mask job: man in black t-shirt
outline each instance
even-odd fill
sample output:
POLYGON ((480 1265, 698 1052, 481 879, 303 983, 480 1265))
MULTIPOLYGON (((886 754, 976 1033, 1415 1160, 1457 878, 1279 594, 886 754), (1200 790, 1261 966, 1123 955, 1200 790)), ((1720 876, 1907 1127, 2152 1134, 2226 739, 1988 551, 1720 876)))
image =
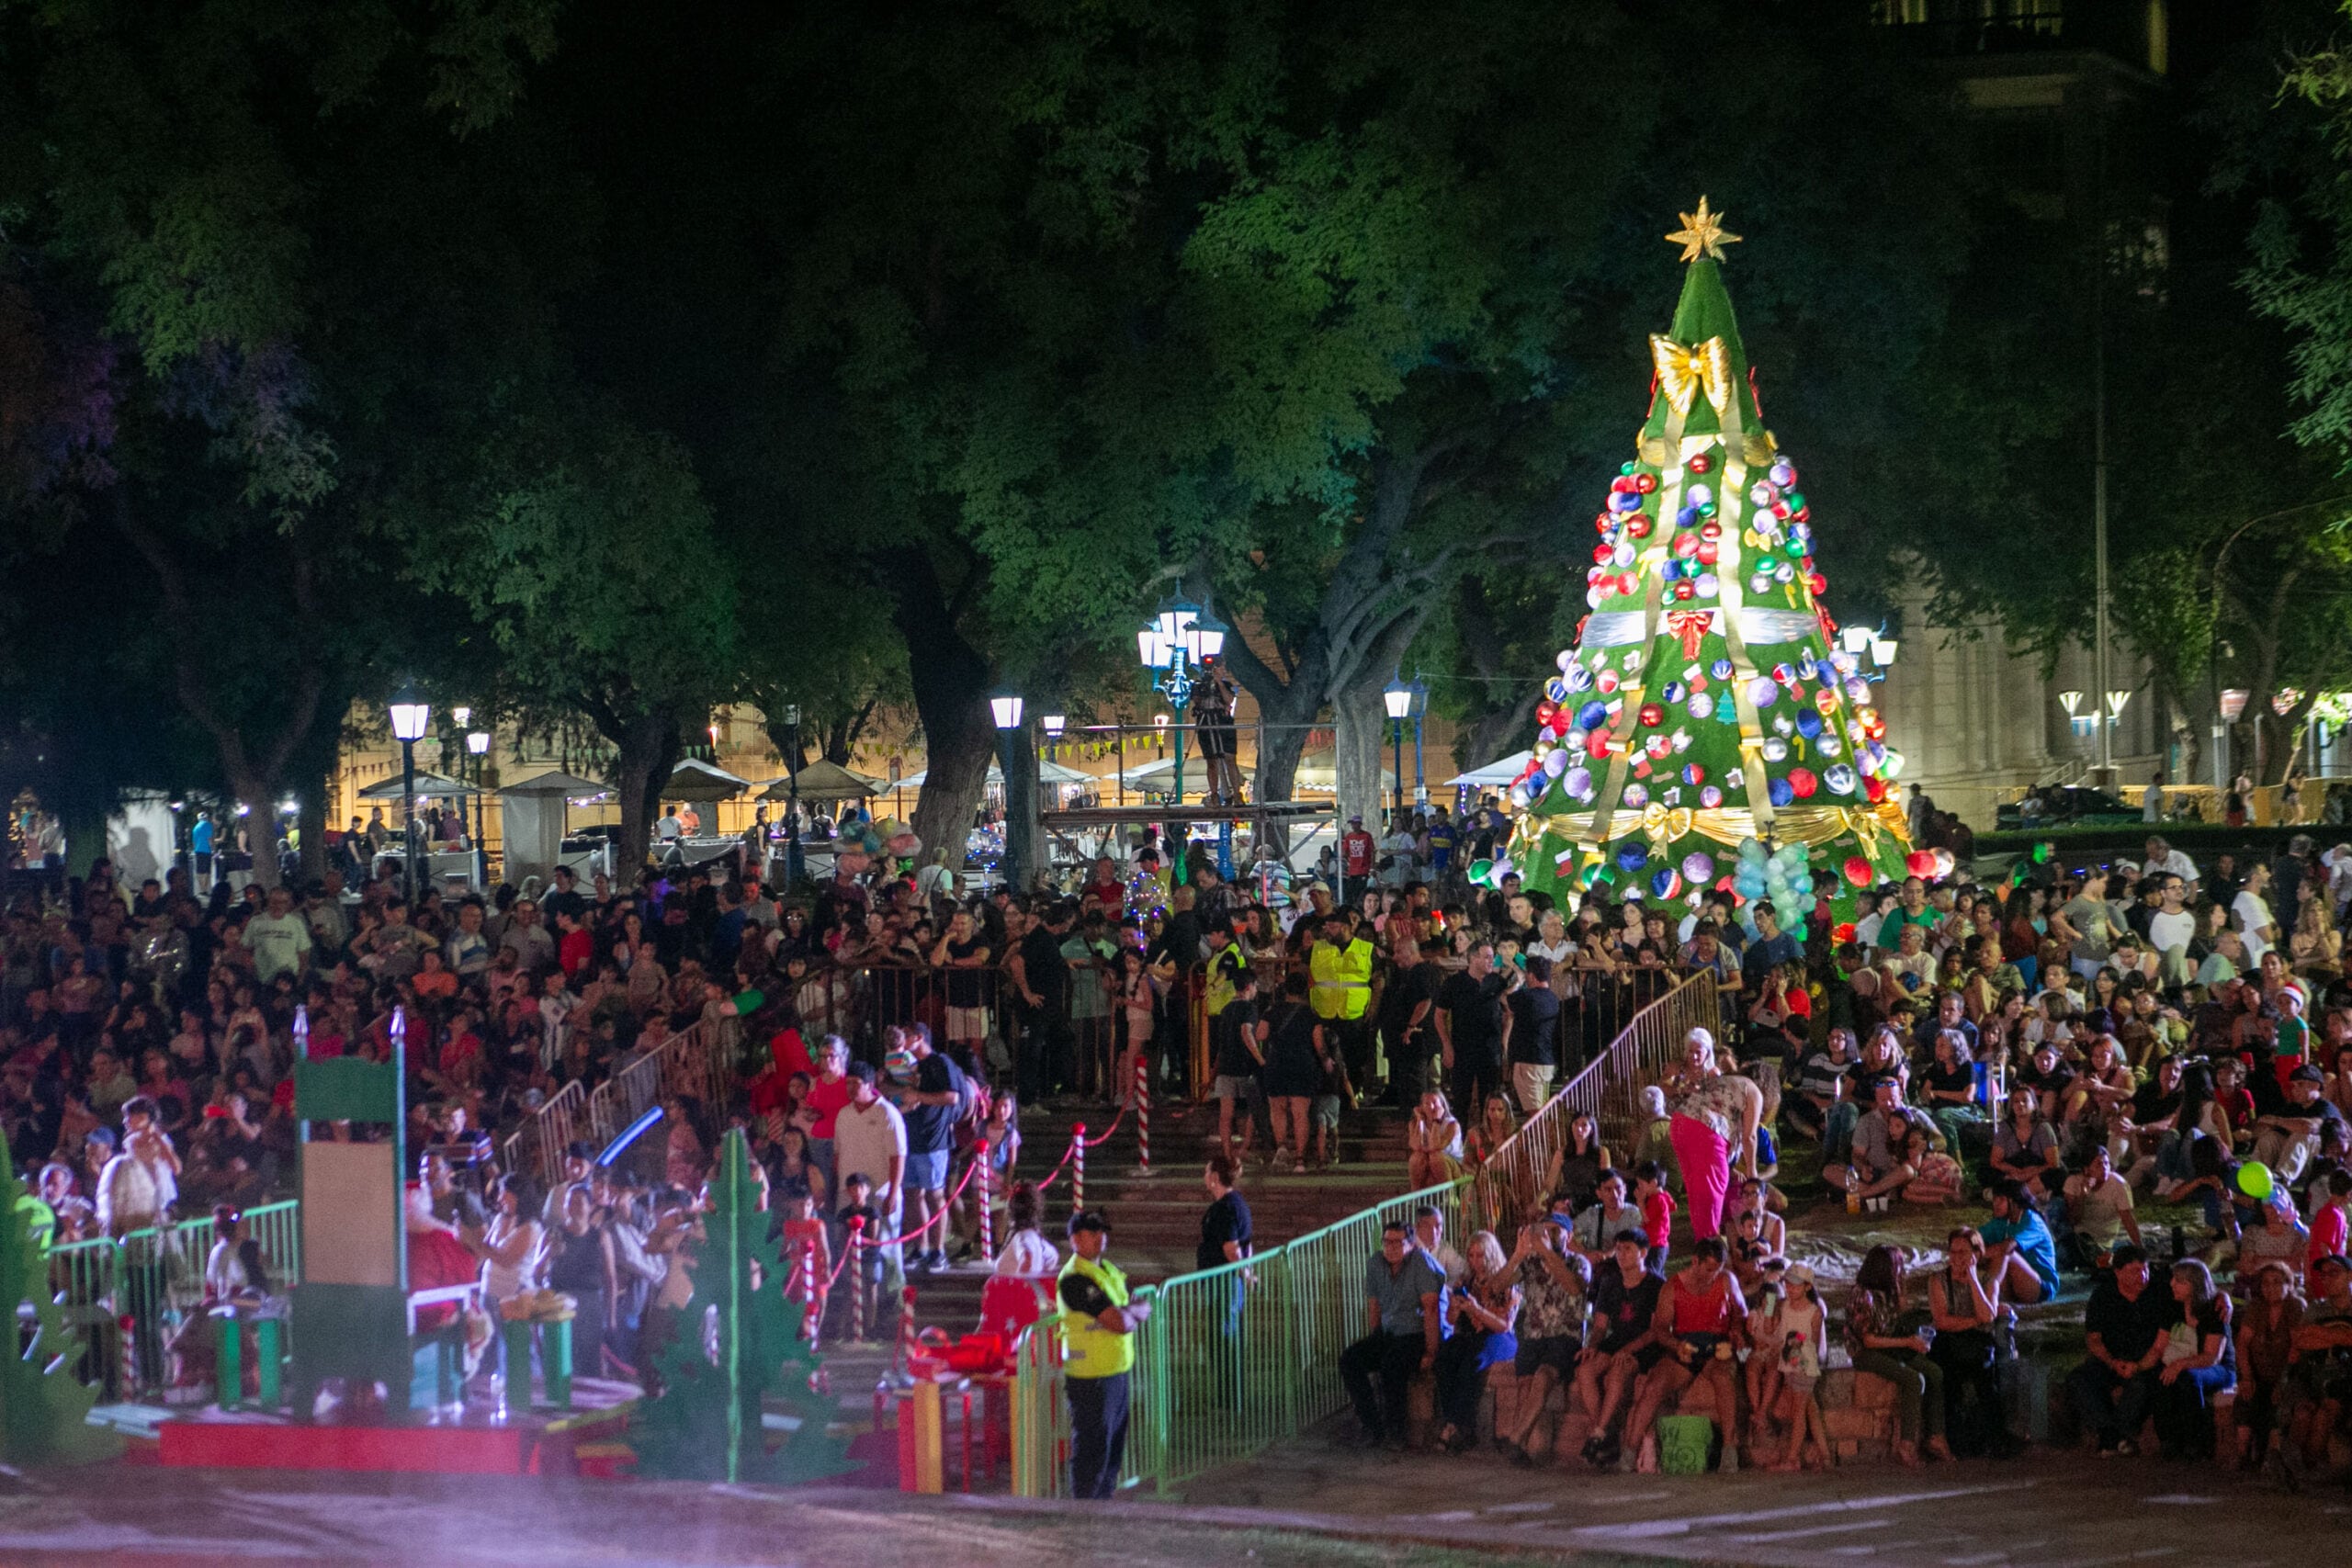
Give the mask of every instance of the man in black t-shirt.
POLYGON ((1500 983, 1493 972, 1493 944, 1480 940, 1468 950, 1466 969, 1446 980, 1439 994, 1436 1014, 1442 1055, 1453 1094, 1455 1116, 1466 1126, 1482 1115, 1486 1095, 1500 1087, 1500 1070, 1506 1032, 1500 983))
POLYGON ((894 1096, 902 1114, 907 1144, 902 1188, 911 1203, 906 1219, 910 1234, 919 1236, 904 1263, 909 1271, 941 1271, 947 1268, 944 1219, 931 1223, 944 1211, 956 1124, 969 1089, 965 1076, 954 1062, 934 1049, 928 1026, 919 1022, 887 1032, 902 1040, 916 1062, 913 1085, 894 1096))
POLYGON ((1256 1118, 1263 1113, 1264 1099, 1259 1073, 1262 1066, 1266 1026, 1261 1021, 1257 999, 1258 981, 1255 972, 1244 969, 1235 976, 1235 994, 1210 1023, 1214 1058, 1214 1092, 1218 1104, 1218 1133, 1221 1156, 1234 1156, 1232 1128, 1237 1100, 1241 1103, 1242 1127, 1239 1155, 1245 1158, 1250 1151, 1256 1118))
POLYGON ((1509 1060, 1511 1070, 1511 1087, 1523 1115, 1533 1115, 1548 1099, 1557 1065, 1555 1039, 1560 1011, 1560 1000, 1551 987, 1552 964, 1539 953, 1526 957, 1521 982, 1507 987, 1506 1001, 1510 1016, 1509 1060))
POLYGON ((1397 1108, 1410 1108, 1431 1081, 1428 1064, 1437 1033, 1431 1017, 1444 973, 1431 959, 1442 955, 1443 942, 1401 942, 1390 954, 1391 965, 1380 1001, 1380 1025, 1385 1046, 1389 1075, 1383 1102, 1397 1108))
POLYGON ((1069 1010, 1070 970, 1061 950, 1073 922, 1074 908, 1058 900, 1046 908, 1040 923, 1023 936, 1012 953, 1010 978, 1022 1012, 1023 1037, 1015 1055, 1018 1091, 1023 1103, 1035 1104, 1061 1089, 1067 1079, 1071 1046, 1069 1010))
POLYGON ((1252 1222, 1250 1207, 1235 1185, 1239 1176, 1239 1165, 1230 1156, 1220 1153, 1208 1159, 1202 1180, 1211 1201, 1203 1214, 1194 1268, 1202 1271, 1245 1259, 1251 1252, 1252 1222))
POLYGON ((2088 1359, 2066 1377, 2066 1392, 2083 1425, 2096 1434, 2101 1455, 2136 1452, 2136 1439, 2154 1397, 2173 1301, 2170 1292, 2152 1289, 2149 1267, 2140 1247, 2124 1242, 2110 1253, 2111 1276, 2095 1286, 2084 1319, 2088 1359))

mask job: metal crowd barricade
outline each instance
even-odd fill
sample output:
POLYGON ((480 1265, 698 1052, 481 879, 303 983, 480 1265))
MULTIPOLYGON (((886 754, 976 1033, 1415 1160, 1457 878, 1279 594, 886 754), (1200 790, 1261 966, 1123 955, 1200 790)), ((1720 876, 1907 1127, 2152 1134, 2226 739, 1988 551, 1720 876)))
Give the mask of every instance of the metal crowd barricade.
POLYGON ((1470 1207, 1477 1224, 1507 1238, 1545 1201, 1554 1168, 1566 1149, 1569 1124, 1578 1113, 1593 1114, 1605 1138, 1624 1148, 1634 1141, 1642 1086, 1660 1080, 1677 1059, 1691 1027, 1713 1027, 1718 1011, 1714 973, 1703 969, 1673 977, 1675 983, 1634 1012, 1605 1049, 1562 1087, 1503 1144, 1472 1177, 1470 1207))
MULTIPOLYGON (((141 1344, 124 1398, 159 1393, 167 1373, 161 1348, 167 1325, 201 1309, 204 1273, 216 1235, 209 1215, 164 1228, 144 1228, 118 1238, 98 1238, 51 1247, 47 1254, 51 1287, 66 1322, 85 1343, 75 1376, 101 1388, 119 1380, 122 1365, 121 1322, 146 1314, 150 1321, 134 1328, 141 1344)), ((274 1291, 282 1292, 300 1277, 299 1201, 289 1200, 246 1210, 247 1235, 259 1245, 274 1291)))
MULTIPOLYGON (((1148 1484, 1163 1495, 1189 1479, 1296 1435, 1342 1408, 1347 1399, 1338 1373, 1339 1355, 1364 1332, 1363 1276, 1386 1221, 1433 1205, 1456 1227, 1464 1215, 1461 1187, 1446 1184, 1403 1195, 1239 1263, 1181 1276, 1136 1293, 1155 1305, 1138 1337, 1125 1483, 1148 1484)), ((1026 1332, 1018 1347, 1012 1399, 1013 1491, 1033 1498, 1067 1495, 1069 1427, 1057 1330, 1051 1317, 1026 1332)))
POLYGON ((502 1146, 503 1168, 508 1171, 535 1170, 541 1183, 551 1188, 561 1180, 564 1148, 589 1130, 589 1094, 576 1078, 549 1098, 502 1146))

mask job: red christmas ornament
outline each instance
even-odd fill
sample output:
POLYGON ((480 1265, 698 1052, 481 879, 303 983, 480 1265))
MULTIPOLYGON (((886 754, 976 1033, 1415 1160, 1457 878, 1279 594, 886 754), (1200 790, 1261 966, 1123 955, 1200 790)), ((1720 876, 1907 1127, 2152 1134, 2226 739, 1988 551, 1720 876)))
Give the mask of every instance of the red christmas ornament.
POLYGON ((1868 886, 1872 880, 1873 873, 1871 865, 1866 858, 1857 855, 1845 860, 1842 869, 1844 876, 1850 884, 1859 888, 1868 886))
POLYGON ((1542 699, 1535 705, 1534 716, 1540 725, 1549 726, 1553 718, 1560 710, 1560 705, 1548 699, 1542 699))
POLYGON ((1638 721, 1645 728, 1655 728, 1663 723, 1665 716, 1663 706, 1656 702, 1642 705, 1638 711, 1638 721))
POLYGON ((1673 597, 1678 601, 1688 601, 1695 597, 1696 586, 1690 580, 1677 580, 1673 586, 1673 597))
POLYGON ((1621 475, 1611 479, 1610 488, 1611 493, 1625 493, 1634 491, 1635 482, 1632 477, 1621 475))
POLYGON ((1918 850, 1912 852, 1905 859, 1905 868, 1912 874, 1928 878, 1935 874, 1936 860, 1931 851, 1918 850))
POLYGON ((1621 574, 1619 580, 1619 592, 1625 596, 1635 596, 1639 590, 1639 578, 1635 573, 1628 571, 1621 574))
POLYGON ((1702 453, 1690 457, 1687 466, 1690 472, 1702 475, 1710 471, 1713 465, 1710 457, 1702 453))
POLYGON ((1574 726, 1574 716, 1566 707, 1558 707, 1546 724, 1555 738, 1565 737, 1574 726))
POLYGON ((1874 775, 1866 779, 1864 783, 1866 795, 1872 804, 1883 802, 1887 793, 1887 785, 1883 780, 1874 775))
POLYGON ((1807 586, 1812 594, 1817 597, 1826 593, 1826 576, 1818 571, 1812 571, 1806 578, 1807 586))
POLYGON ((1634 476, 1633 488, 1636 493, 1648 494, 1657 491, 1659 481, 1655 474, 1645 471, 1634 476))
POLYGON ((1649 536, 1653 530, 1653 521, 1647 513, 1638 513, 1632 514, 1626 525, 1627 530, 1634 539, 1644 539, 1649 536))
POLYGON ((1701 524, 1698 532, 1702 540, 1713 541, 1720 538, 1722 532, 1722 526, 1720 523, 1712 519, 1701 524))
POLYGON ((1710 566, 1719 564, 1719 547, 1714 542, 1705 542, 1701 544, 1696 552, 1696 558, 1701 564, 1710 566))
POLYGON ((1700 541, 1694 534, 1683 531, 1676 536, 1672 544, 1672 553, 1678 558, 1690 558, 1696 552, 1700 541))
POLYGON ((1815 705, 1824 716, 1834 716, 1838 699, 1836 691, 1826 684, 1815 694, 1815 705))
POLYGON ((1832 936, 1833 943, 1840 945, 1856 940, 1857 927, 1853 922, 1840 922, 1833 928, 1832 936))
POLYGON ((1594 524, 1597 532, 1606 536, 1615 525, 1615 514, 1607 511, 1603 511, 1597 514, 1594 524))
POLYGON ((1817 791, 1818 780, 1809 769, 1799 767, 1791 771, 1786 777, 1792 792, 1800 799, 1809 798, 1817 791))
POLYGON ((1613 547, 1605 540, 1594 547, 1593 558, 1598 565, 1607 565, 1613 558, 1613 547))

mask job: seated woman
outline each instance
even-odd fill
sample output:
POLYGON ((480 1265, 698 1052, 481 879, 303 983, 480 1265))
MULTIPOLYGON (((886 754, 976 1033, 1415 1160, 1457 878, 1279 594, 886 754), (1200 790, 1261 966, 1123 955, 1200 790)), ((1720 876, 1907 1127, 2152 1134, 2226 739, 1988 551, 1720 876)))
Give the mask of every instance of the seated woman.
POLYGON ((1929 1318, 1936 1334, 1928 1354, 1942 1369, 1947 1427, 1954 1452, 1965 1458, 1985 1452, 2007 1454, 2015 1446, 2006 1426, 1996 1369, 1994 1327, 1999 1314, 1997 1302, 1980 1273, 1985 1246, 1976 1227, 1962 1225, 1948 1233, 1946 1267, 1929 1277, 1928 1294, 1929 1318))
POLYGON ((2240 1468, 2252 1470, 2263 1463, 2265 1448, 2276 1420, 2280 1383, 2294 1355, 2293 1339, 2302 1322, 2304 1303, 2288 1267, 2271 1262, 2255 1271, 2253 1292, 2247 1306, 2237 1315, 2235 1330, 2237 1367, 2241 1383, 2233 1407, 2236 1450, 2233 1460, 2240 1468))
POLYGON ((1947 1461, 1953 1457, 1944 1435, 1945 1406, 1942 1368, 1929 1358, 1925 1325, 1906 1311, 1899 1252, 1882 1244, 1871 1248, 1858 1269, 1846 1316, 1848 1337, 1855 1371, 1887 1380, 1895 1388, 1899 1423, 1895 1456, 1903 1465, 1919 1465, 1923 1438, 1927 1453, 1947 1461))
POLYGON ((2164 1456, 2174 1459, 2209 1459, 2215 1452, 2217 1437, 2212 1413, 2213 1399, 2236 1386, 2235 1356, 2230 1297, 2218 1292, 2207 1265, 2194 1258, 2175 1262, 2169 1274, 2173 1307, 2164 1346, 2153 1415, 2164 1456))
POLYGON ((1736 1443, 1738 1434, 1736 1343, 1746 1326, 1747 1306, 1736 1280, 1725 1266, 1726 1249, 1722 1237, 1703 1237, 1693 1244, 1691 1263, 1660 1292, 1653 1332, 1668 1354, 1645 1374, 1636 1392, 1630 1430, 1640 1435, 1637 1471, 1655 1474, 1660 1466, 1654 1422, 1695 1382, 1703 1377, 1713 1384, 1717 1428, 1726 1443, 1736 1443))
POLYGON ((1922 1105, 1940 1131, 1945 1149, 1955 1157, 1963 1152, 1963 1137, 1979 1137, 1987 1119, 1976 1103, 1976 1076, 1966 1037, 1957 1030, 1941 1030, 1935 1038, 1933 1060, 1922 1077, 1922 1105))
POLYGON ((1591 1203, 1602 1172, 1611 1168, 1611 1151, 1601 1139, 1596 1118, 1590 1111, 1579 1110, 1570 1119, 1566 1138, 1560 1151, 1555 1155, 1544 1185, 1544 1191, 1555 1199, 1564 1195, 1571 1200, 1574 1211, 1580 1212, 1591 1203))
POLYGON ((1464 1132, 1442 1091, 1432 1089, 1423 1094, 1408 1130, 1408 1190, 1415 1190, 1453 1180, 1459 1175, 1464 1153, 1464 1132))
POLYGON ((2041 1095, 2031 1087, 2020 1082, 2010 1090, 2007 1113, 1995 1132, 1989 1166, 1996 1177, 2031 1185, 2053 1171, 2064 1171, 2058 1138, 2041 1112, 2041 1095))
POLYGON ((1493 1232, 1482 1230, 1472 1235, 1466 1255, 1471 1272, 1464 1285, 1448 1290, 1443 1309, 1451 1322, 1451 1334, 1438 1350, 1434 1371, 1438 1408, 1444 1422, 1437 1437, 1440 1448, 1455 1454, 1476 1446, 1477 1412, 1488 1369, 1514 1359, 1518 1346, 1513 1335, 1523 1294, 1493 1232))
POLYGON ((1965 1183, 1961 1165, 1951 1154, 1937 1149, 1926 1123, 1915 1118, 1905 1126, 1901 1159, 1915 1174, 1902 1189, 1904 1201, 1921 1206, 1946 1206, 1963 1201, 1965 1183))
POLYGON ((2027 1183, 2002 1177, 1989 1185, 1986 1195, 1993 1215, 1979 1229, 1984 1269, 1995 1304, 2031 1304, 2055 1297, 2061 1286, 2054 1236, 2040 1213, 2038 1203, 2027 1183))

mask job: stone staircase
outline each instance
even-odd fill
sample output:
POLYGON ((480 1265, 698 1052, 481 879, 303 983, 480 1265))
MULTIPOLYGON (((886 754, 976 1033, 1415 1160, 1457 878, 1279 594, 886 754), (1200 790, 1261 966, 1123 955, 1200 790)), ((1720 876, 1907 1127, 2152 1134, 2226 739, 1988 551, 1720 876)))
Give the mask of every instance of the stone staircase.
MULTIPOLYGON (((1086 1205, 1105 1212, 1114 1225, 1111 1258, 1136 1284, 1155 1283, 1193 1269, 1201 1215, 1208 1201, 1200 1177, 1216 1145, 1216 1103, 1161 1101, 1155 1105, 1151 1131, 1153 1163, 1148 1177, 1140 1170, 1133 1117, 1122 1122, 1106 1140, 1086 1150, 1086 1205)), ((1262 1143, 1243 1171, 1239 1187, 1251 1210, 1256 1246, 1264 1249, 1346 1218, 1405 1190, 1406 1113, 1370 1108, 1343 1114, 1335 1168, 1301 1174, 1265 1166, 1262 1143)), ((917 1295, 916 1323, 958 1335, 977 1326, 989 1263, 973 1258, 943 1273, 910 1276, 917 1295)), ((1101 1105, 1049 1104, 1023 1114, 1023 1146, 1014 1179, 1038 1180, 1059 1160, 1078 1120, 1098 1128, 1107 1116, 1101 1105)), ((1046 1195, 1046 1235, 1068 1256, 1061 1228, 1071 1211, 1068 1172, 1056 1178, 1046 1195)), ((840 1344, 848 1331, 842 1292, 838 1292, 827 1329, 837 1356, 855 1366, 865 1360, 840 1344)), ((1004 1241, 1000 1213, 997 1245, 1004 1241)))

